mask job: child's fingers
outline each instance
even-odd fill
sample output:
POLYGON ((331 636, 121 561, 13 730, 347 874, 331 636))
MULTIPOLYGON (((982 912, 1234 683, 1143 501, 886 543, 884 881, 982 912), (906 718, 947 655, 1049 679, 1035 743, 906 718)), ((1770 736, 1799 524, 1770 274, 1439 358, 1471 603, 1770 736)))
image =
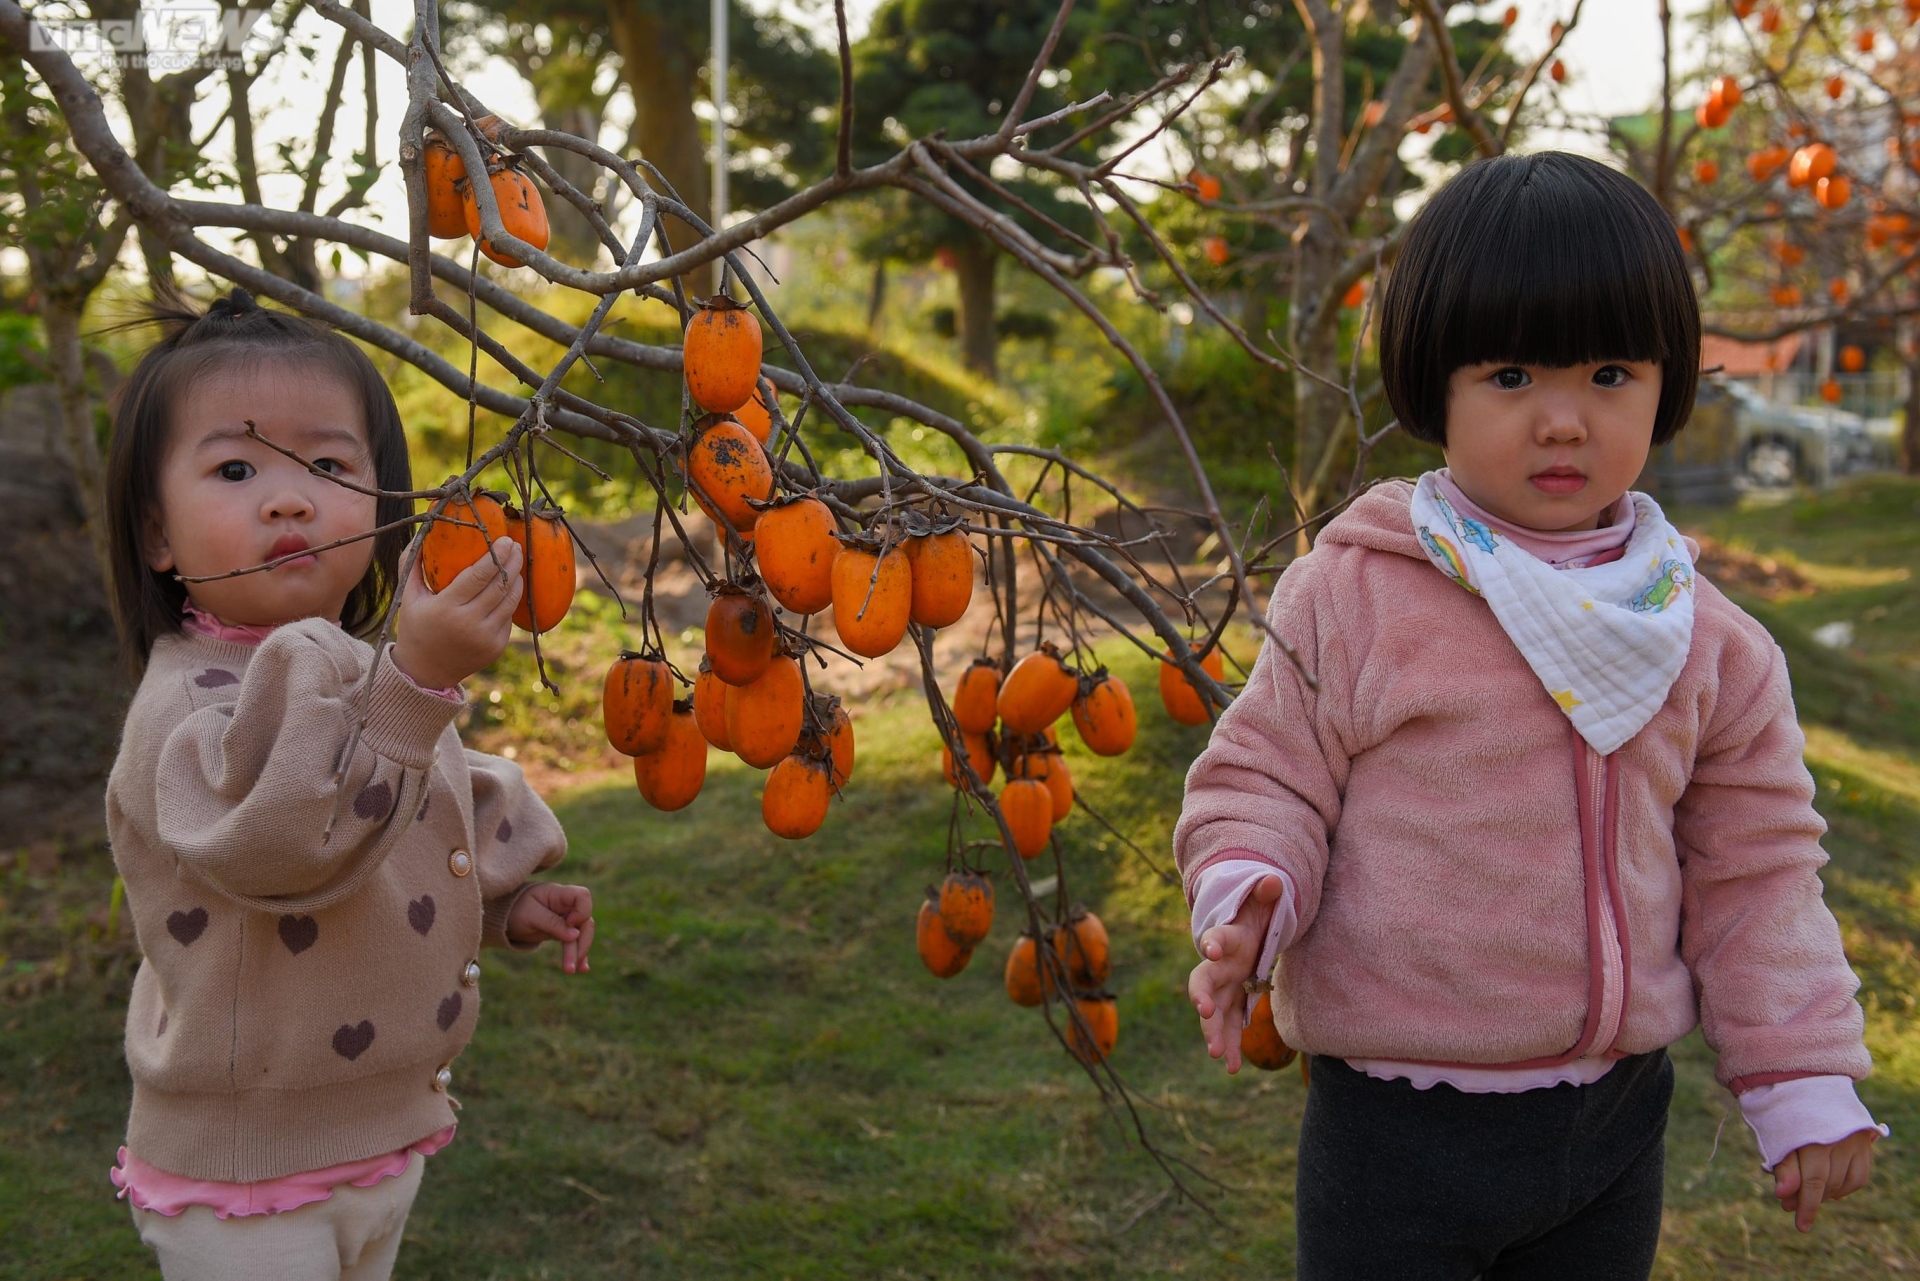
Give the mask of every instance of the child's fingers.
POLYGON ((1219 986, 1216 976, 1218 966, 1210 962, 1203 962, 1192 970, 1189 977, 1189 998, 1203 1021, 1212 1017, 1216 1012, 1216 1003, 1215 993, 1219 986))
POLYGON ((1237 987, 1222 1012, 1221 1035, 1225 1043, 1226 1055, 1226 1068, 1229 1074, 1237 1074, 1242 1064, 1241 1046, 1242 1018, 1242 1008, 1244 1004, 1244 994, 1237 987))
POLYGON ((577 933, 567 921, 553 910, 544 896, 536 893, 528 893, 516 905, 516 911, 525 913, 520 922, 524 928, 563 942, 569 942, 577 933))
POLYGON ((1842 1199, 1865 1187, 1871 1177, 1872 1151, 1870 1146, 1857 1145, 1849 1140, 1832 1147, 1828 1185, 1824 1200, 1831 1201, 1842 1199))
POLYGON ((579 971, 584 972, 590 970, 589 955, 595 932, 595 924, 590 915, 579 925, 580 935, 577 941, 577 960, 579 971))
POLYGON ((1776 1180, 1775 1197, 1782 1201, 1785 1208, 1792 1208, 1800 1187, 1800 1153, 1796 1150, 1789 1153, 1777 1163, 1773 1171, 1776 1180))
POLYGON ((490 555, 483 555, 454 578, 445 590, 453 604, 466 605, 484 599, 490 604, 517 579, 521 553, 519 545, 510 538, 503 536, 493 542, 490 555))
POLYGON ((409 572, 407 580, 402 586, 402 607, 420 597, 430 597, 433 593, 425 584, 420 557, 416 556, 409 572))
POLYGON ((1798 1202, 1795 1212, 1795 1227, 1802 1232, 1810 1231, 1815 1223, 1831 1174, 1829 1153, 1824 1147, 1814 1146, 1805 1150, 1800 1165, 1800 1184, 1798 1202))

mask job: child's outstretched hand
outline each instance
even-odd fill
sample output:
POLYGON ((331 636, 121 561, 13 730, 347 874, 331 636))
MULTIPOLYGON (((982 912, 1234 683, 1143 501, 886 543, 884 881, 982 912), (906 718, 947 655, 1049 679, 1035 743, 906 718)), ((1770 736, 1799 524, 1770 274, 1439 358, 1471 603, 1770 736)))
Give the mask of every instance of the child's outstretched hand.
POLYGON ((1794 1212, 1796 1228, 1803 1233, 1812 1230, 1821 1203, 1841 1199, 1864 1187, 1870 1179, 1872 1167, 1872 1143, 1880 1137, 1876 1130, 1861 1130, 1834 1144, 1809 1144, 1793 1151, 1775 1165, 1776 1193, 1783 1210, 1794 1212))
POLYGON ((1237 1073, 1241 1064, 1240 1039, 1247 997, 1242 985, 1254 972, 1275 905, 1285 886, 1277 874, 1263 877, 1248 894, 1233 922, 1208 929, 1201 936, 1200 949, 1205 959, 1189 974, 1189 996, 1199 1014, 1210 1056, 1217 1059, 1224 1056, 1228 1073, 1237 1073))
POLYGON ((588 954, 594 937, 591 891, 584 887, 542 882, 535 882, 516 899, 506 921, 505 930, 509 942, 523 946, 551 938, 562 943, 561 964, 564 972, 589 972, 588 954))
POLYGON ((520 569, 523 553, 519 544, 504 536, 494 541, 491 555, 484 555, 435 593, 425 585, 417 558, 404 589, 397 633, 392 652, 394 664, 417 685, 427 689, 451 688, 496 660, 504 650, 511 635, 511 616, 523 590, 520 569))

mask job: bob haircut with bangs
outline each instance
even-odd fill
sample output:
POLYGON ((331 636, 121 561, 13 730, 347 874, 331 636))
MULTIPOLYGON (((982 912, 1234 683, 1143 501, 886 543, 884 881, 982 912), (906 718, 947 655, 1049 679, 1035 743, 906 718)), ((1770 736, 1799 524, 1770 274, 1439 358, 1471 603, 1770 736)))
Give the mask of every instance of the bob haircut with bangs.
POLYGON ((1384 291, 1380 317, 1380 364, 1384 389, 1401 426, 1417 439, 1445 446, 1449 379, 1458 368, 1493 362, 1559 368, 1610 360, 1658 362, 1663 376, 1651 443, 1661 445, 1678 433, 1691 413, 1699 377, 1701 330, 1698 301, 1679 239, 1670 217, 1640 184, 1594 160, 1561 151, 1486 159, 1470 165, 1437 192, 1413 220, 1384 291))

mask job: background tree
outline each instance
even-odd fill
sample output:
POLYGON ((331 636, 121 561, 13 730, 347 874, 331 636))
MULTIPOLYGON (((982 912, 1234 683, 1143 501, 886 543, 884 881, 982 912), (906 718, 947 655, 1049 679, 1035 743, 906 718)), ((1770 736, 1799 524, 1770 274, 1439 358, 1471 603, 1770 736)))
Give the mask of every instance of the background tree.
MULTIPOLYGON (((1920 3, 1751 4, 1715 5, 1701 14, 1691 42, 1705 53, 1697 73, 1682 76, 1674 69, 1672 15, 1663 5, 1664 93, 1651 116, 1616 123, 1611 135, 1630 167, 1673 213, 1698 264, 1708 332, 1751 342, 1831 327, 1840 340, 1817 360, 1818 393, 1831 404, 1845 400, 1845 386, 1832 374, 1906 368, 1908 386, 1902 454, 1906 470, 1920 473, 1920 352, 1913 326, 1920 309, 1920 24, 1920 3)), ((1855 408, 1885 412, 1861 398, 1855 408)))
MULTIPOLYGON (((574 0, 536 0, 532 4, 475 3, 448 9, 453 44, 507 56, 530 81, 547 127, 596 139, 611 93, 599 73, 604 60, 617 59, 620 80, 630 92, 635 113, 628 140, 703 221, 711 219, 711 125, 702 123, 695 104, 711 100, 711 21, 708 0, 617 0, 599 5, 574 0), (505 26, 500 39, 482 16, 505 26)), ((832 53, 790 21, 739 2, 729 5, 729 193, 734 210, 761 210, 820 174, 830 160, 831 128, 816 117, 835 96, 836 74, 832 53)), ((598 250, 586 240, 589 228, 568 209, 564 245, 580 253, 598 250)), ((712 293, 712 269, 703 266, 688 279, 697 294, 712 293)), ((676 246, 697 238, 690 227, 670 218, 668 231, 676 246)), ((589 174, 582 161, 562 159, 573 182, 589 174)), ((604 199, 616 195, 601 170, 594 180, 604 199)))
MULTIPOLYGON (((855 159, 870 164, 897 149, 902 138, 943 132, 959 138, 991 132, 1022 87, 1029 68, 1046 39, 1060 6, 1050 0, 1017 0, 989 5, 963 0, 886 0, 875 13, 867 35, 854 50, 855 159)), ((958 330, 964 364, 990 379, 997 375, 996 274, 1002 254, 992 241, 963 220, 924 205, 891 201, 879 233, 864 240, 862 248, 870 257, 923 262, 937 256, 954 271, 958 293, 958 330)), ((1038 174, 1002 175, 1002 186, 1017 200, 993 199, 994 212, 1038 231, 1041 221, 1018 206, 1023 203, 1086 228, 1085 217, 1056 199, 1057 185, 1038 174)), ((1071 16, 1059 38, 1054 58, 1068 62, 1099 21, 1093 14, 1071 16)), ((1055 74, 1036 85, 1029 111, 1037 117, 1064 105, 1063 81, 1055 74)))
POLYGON ((0 40, 0 243, 20 247, 27 259, 30 294, 24 302, 42 321, 50 372, 59 391, 61 438, 97 563, 106 565, 106 525, 101 508, 102 457, 81 337, 81 321, 88 300, 113 267, 133 223, 119 212, 71 140, 56 105, 8 44, 0 40))
POLYGON ((1547 52, 1521 68, 1504 47, 1510 21, 1485 21, 1469 13, 1449 25, 1441 17, 1452 5, 1389 2, 1337 7, 1321 0, 1227 0, 1198 7, 1142 6, 1107 0, 1099 6, 1099 36, 1085 44, 1076 75, 1090 83, 1147 84, 1184 59, 1233 56, 1217 87, 1193 99, 1169 125, 1167 167, 1185 178, 1186 209, 1155 214, 1182 253, 1181 270, 1240 294, 1239 317, 1219 316, 1255 358, 1291 377, 1292 439, 1288 460, 1293 498, 1303 512, 1320 506, 1342 461, 1357 461, 1370 422, 1377 442, 1383 418, 1377 381, 1355 397, 1344 390, 1360 339, 1357 286, 1394 260, 1403 228, 1393 201, 1422 184, 1401 153, 1410 132, 1422 136, 1432 172, 1476 154, 1494 154, 1519 134, 1519 110, 1581 8, 1575 2, 1547 52))

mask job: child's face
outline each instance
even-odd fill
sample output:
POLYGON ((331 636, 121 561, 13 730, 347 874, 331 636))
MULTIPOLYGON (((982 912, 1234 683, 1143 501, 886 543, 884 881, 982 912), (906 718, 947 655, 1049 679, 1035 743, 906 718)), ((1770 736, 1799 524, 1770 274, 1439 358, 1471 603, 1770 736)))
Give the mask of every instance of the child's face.
MULTIPOLYGON (((154 570, 195 576, 224 573, 367 531, 375 524, 376 500, 333 483, 245 435, 249 418, 263 436, 347 480, 372 488, 377 483, 359 399, 343 382, 268 361, 255 366, 211 370, 183 393, 171 413, 171 436, 159 479, 160 513, 146 532, 147 561, 154 570)), ((186 586, 194 605, 231 624, 275 625, 311 616, 339 620, 347 598, 372 563, 373 541, 368 539, 251 574, 186 586)))
POLYGON ((1596 528, 1599 517, 1629 488, 1648 460, 1663 374, 1655 362, 1609 361, 1565 368, 1489 363, 1456 369, 1449 381, 1445 455, 1453 480, 1469 498, 1492 514, 1518 526, 1546 531, 1576 531, 1596 528))

